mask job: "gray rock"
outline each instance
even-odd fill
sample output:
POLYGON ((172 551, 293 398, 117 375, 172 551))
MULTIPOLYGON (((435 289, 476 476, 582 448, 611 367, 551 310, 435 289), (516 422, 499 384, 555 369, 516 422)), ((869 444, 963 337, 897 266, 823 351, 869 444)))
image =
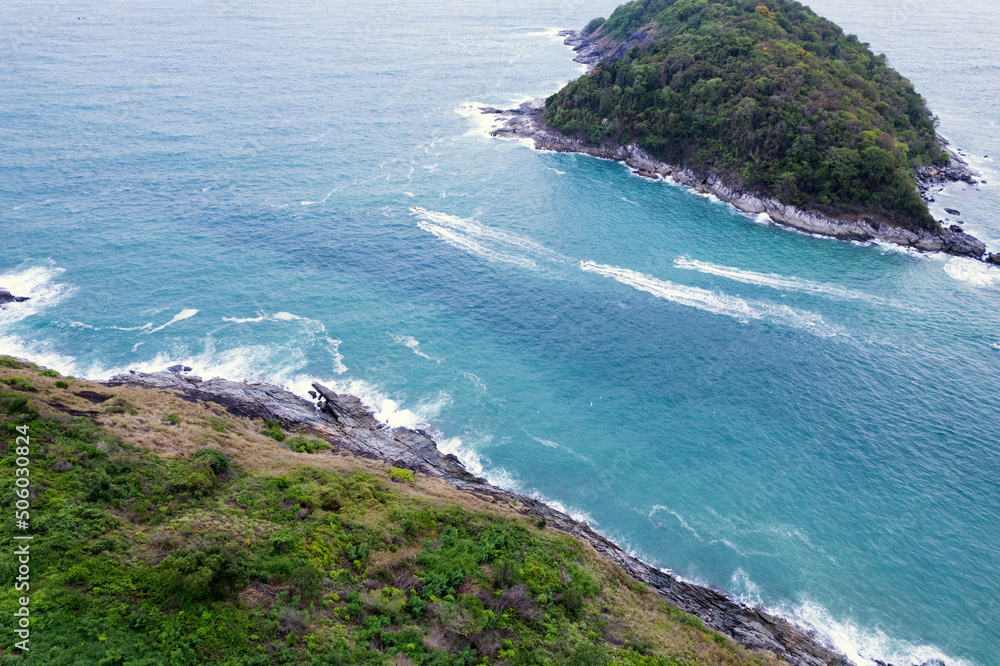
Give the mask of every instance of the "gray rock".
POLYGON ((957 210, 949 208, 944 208, 945 212, 949 213, 949 214, 957 216, 961 216, 961 212, 957 210))
POLYGON ((0 288, 0 305, 17 302, 23 302, 31 299, 28 297, 20 297, 12 295, 10 291, 4 288, 0 288))
POLYGON ((193 369, 188 366, 177 364, 167 368, 167 372, 178 374, 189 372, 193 369))
POLYGON ((987 255, 985 260, 989 263, 995 264, 996 265, 1000 265, 1000 253, 991 253, 987 255))

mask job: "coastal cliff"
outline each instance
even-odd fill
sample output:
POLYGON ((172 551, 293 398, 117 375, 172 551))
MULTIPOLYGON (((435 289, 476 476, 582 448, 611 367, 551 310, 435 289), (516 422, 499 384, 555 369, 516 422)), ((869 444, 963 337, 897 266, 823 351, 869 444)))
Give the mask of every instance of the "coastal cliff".
POLYGON ((335 451, 380 461, 442 480, 486 502, 517 507, 518 512, 545 520, 545 524, 587 542, 596 552, 628 573, 631 577, 653 588, 669 603, 703 620, 708 627, 727 635, 750 650, 770 652, 797 666, 847 666, 851 663, 816 636, 761 609, 745 606, 716 590, 689 583, 649 565, 632 556, 588 526, 532 498, 490 484, 468 472, 455 456, 442 454, 428 432, 381 424, 357 397, 337 393, 320 384, 313 384, 317 401, 313 403, 273 385, 235 382, 222 379, 208 380, 173 372, 121 374, 104 383, 107 387, 132 386, 177 392, 190 399, 218 404, 232 414, 248 418, 278 421, 288 430, 318 436, 330 444, 335 451))
MULTIPOLYGON (((627 664, 631 666, 781 666, 849 666, 851 662, 819 637, 759 608, 745 607, 719 591, 689 583, 638 560, 585 524, 534 499, 492 485, 468 472, 455 456, 442 454, 429 432, 383 425, 357 398, 315 383, 312 402, 275 385, 198 378, 185 365, 154 373, 126 372, 100 383, 63 376, 22 359, 0 356, 0 430, 30 439, 29 519, 19 528, 31 536, 33 598, 30 663, 97 663, 112 657, 125 663, 338 664, 479 664, 627 664)), ((0 478, 13 485, 14 467, 6 467, 0 478)), ((14 649, 11 638, 0 641, 0 652, 14 649)), ((10 537, 15 528, 10 521, 0 527, 10 537)))

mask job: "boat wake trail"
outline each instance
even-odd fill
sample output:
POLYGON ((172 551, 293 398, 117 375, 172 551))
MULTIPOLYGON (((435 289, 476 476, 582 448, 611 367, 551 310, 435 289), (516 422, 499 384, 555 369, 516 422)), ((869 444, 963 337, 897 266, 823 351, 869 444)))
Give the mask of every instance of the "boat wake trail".
POLYGON ((821 337, 830 337, 847 334, 842 328, 829 324, 818 314, 789 307, 744 299, 697 287, 677 284, 627 269, 584 261, 579 264, 582 270, 610 277, 622 283, 660 298, 715 314, 726 315, 744 323, 754 320, 765 320, 804 330, 821 337))
POLYGON ((417 226, 458 248, 494 261, 499 261, 516 265, 533 270, 541 270, 538 261, 570 264, 573 260, 549 249, 531 240, 515 234, 484 226, 475 221, 444 213, 431 211, 415 206, 410 209, 419 219, 417 226))
POLYGON ((759 273, 732 267, 721 266, 705 262, 680 257, 674 260, 675 267, 717 276, 748 284, 770 287, 778 290, 817 294, 836 298, 864 300, 872 303, 889 304, 886 300, 857 291, 795 277, 791 277, 770 273, 759 273))

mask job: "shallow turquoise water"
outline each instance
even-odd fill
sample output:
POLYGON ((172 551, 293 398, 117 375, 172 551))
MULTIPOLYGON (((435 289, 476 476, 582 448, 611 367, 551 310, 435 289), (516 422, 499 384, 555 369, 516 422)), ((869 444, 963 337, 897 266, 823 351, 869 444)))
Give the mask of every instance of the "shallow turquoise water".
MULTIPOLYGON (((965 260, 820 239, 769 226, 681 188, 636 178, 619 164, 573 155, 546 154, 486 137, 472 102, 502 106, 552 92, 582 71, 553 32, 611 12, 614 2, 514 2, 501 9, 473 3, 187 3, 168 13, 149 3, 94 4, 70 10, 16 1, 0 8, 4 97, 0 104, 0 284, 33 300, 0 312, 0 351, 32 357, 68 373, 94 377, 185 362, 202 375, 268 379, 304 393, 313 379, 359 393, 390 423, 427 425, 476 472, 564 507, 649 561, 821 629, 860 663, 876 657, 907 664, 942 655, 951 663, 1000 663, 1000 532, 1000 354, 987 345, 999 339, 1000 270, 965 260)), ((964 11, 905 3, 819 0, 813 7, 861 36, 913 80, 990 185, 951 188, 934 206, 961 209, 969 229, 1000 249, 998 137, 997 7, 975 0, 964 11)))

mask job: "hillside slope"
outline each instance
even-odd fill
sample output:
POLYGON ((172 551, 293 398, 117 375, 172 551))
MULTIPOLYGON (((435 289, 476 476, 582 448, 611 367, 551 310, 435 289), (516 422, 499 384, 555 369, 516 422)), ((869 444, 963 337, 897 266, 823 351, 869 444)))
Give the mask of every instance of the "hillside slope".
MULTIPOLYGON (((583 541, 551 525, 568 518, 552 511, 550 523, 512 495, 462 475, 472 493, 437 477, 438 467, 417 473, 350 451, 352 443, 378 440, 408 456, 423 434, 362 424, 371 414, 352 411, 351 399, 329 394, 322 418, 315 406, 275 387, 158 374, 125 376, 104 385, 66 377, 10 357, 0 357, 0 425, 3 537, 31 535, 29 589, 15 591, 18 566, 10 556, 3 558, 0 609, 11 617, 29 599, 30 650, 14 648, 20 638, 8 631, 0 640, 0 663, 171 665, 202 664, 609 664, 662 666, 786 664, 764 649, 751 652, 673 605, 583 541), (31 504, 27 530, 13 521, 17 500, 31 504), (256 408, 276 417, 268 421, 245 416, 256 408), (281 419, 302 407, 303 420, 292 424, 281 419)), ((747 610, 759 629, 772 624, 798 663, 833 664, 841 660, 786 624, 747 610)), ((735 606, 716 593, 698 587, 718 611, 735 606)))

